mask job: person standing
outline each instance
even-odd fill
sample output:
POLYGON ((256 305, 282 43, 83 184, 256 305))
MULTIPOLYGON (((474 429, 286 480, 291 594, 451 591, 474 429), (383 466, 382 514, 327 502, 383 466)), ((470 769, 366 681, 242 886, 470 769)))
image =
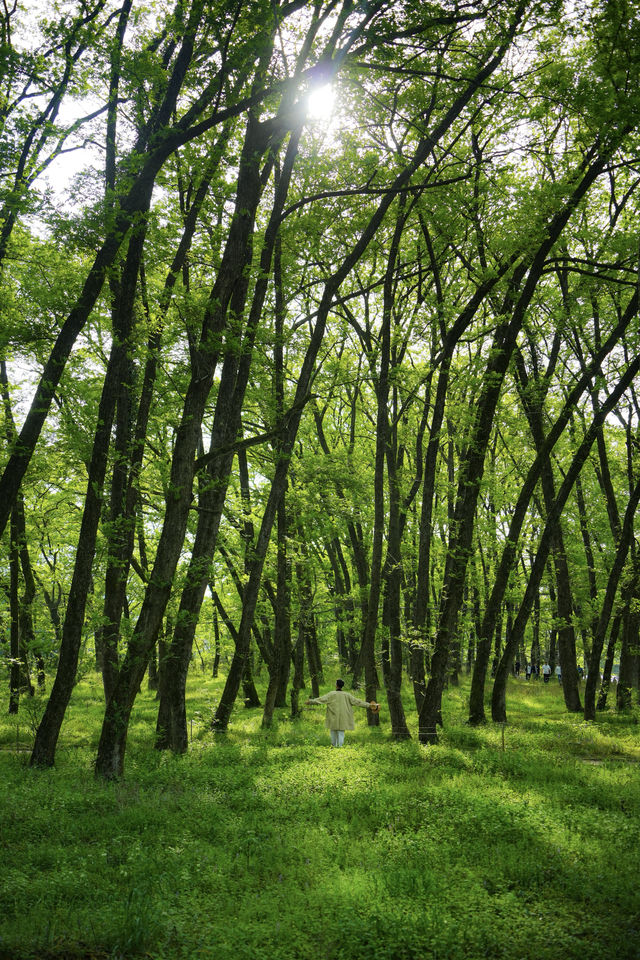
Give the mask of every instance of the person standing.
POLYGON ((560 685, 562 685, 562 673, 560 664, 557 664, 555 668, 555 674, 557 678, 560 685))
POLYGON ((526 665, 525 670, 526 679, 528 682, 531 678, 532 672, 532 665, 529 661, 526 665))
POLYGON ((372 709, 375 713, 379 710, 379 706, 375 700, 370 702, 356 698, 353 694, 343 689, 345 682, 341 679, 336 679, 336 689, 318 698, 310 698, 305 702, 309 705, 318 704, 326 704, 327 709, 325 725, 330 731, 332 747, 342 747, 344 742, 344 734, 346 730, 353 730, 355 726, 353 711, 354 705, 372 709))
POLYGON ((545 662, 542 667, 542 671, 544 683, 548 683, 551 675, 551 668, 549 664, 545 662))

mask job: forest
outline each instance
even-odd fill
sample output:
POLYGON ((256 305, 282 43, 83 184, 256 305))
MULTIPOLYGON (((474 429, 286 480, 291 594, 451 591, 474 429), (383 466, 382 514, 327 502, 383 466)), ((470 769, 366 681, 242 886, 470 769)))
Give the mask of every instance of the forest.
MULTIPOLYGON (((639 762, 640 549, 635 526, 640 494, 640 4, 635 0, 139 0, 5 0, 0 11, 0 624, 2 743, 15 791, 25 796, 66 775, 71 731, 86 733, 78 777, 95 776, 94 797, 122 797, 130 775, 161 779, 179 756, 189 779, 195 746, 225 778, 254 745, 282 746, 283 729, 324 749, 320 714, 304 706, 344 677, 346 688, 382 710, 366 709, 352 742, 433 771, 454 750, 505 751, 505 740, 542 753, 571 744, 611 736, 608 752, 639 762), (567 743, 540 745, 530 724, 557 723, 567 743)), ((537 945, 516 953, 478 939, 468 951, 397 942, 393 957, 560 956, 537 945)), ((105 946, 105 956, 132 956, 150 937, 105 946)), ((631 927, 626 952, 609 944, 592 957, 635 957, 631 927)), ((361 956, 369 949, 364 940, 352 953, 325 943, 326 956, 361 956)), ((629 791, 626 810, 640 812, 638 792, 629 791)), ((201 956, 240 956, 237 945, 201 956)), ((38 955, 54 956, 54 934, 38 955)))

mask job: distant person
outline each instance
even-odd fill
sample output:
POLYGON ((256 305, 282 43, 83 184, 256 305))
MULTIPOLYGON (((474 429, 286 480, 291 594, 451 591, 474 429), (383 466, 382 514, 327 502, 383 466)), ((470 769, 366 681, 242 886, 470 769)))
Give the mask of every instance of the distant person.
POLYGON ((542 671, 544 683, 548 683, 551 675, 551 668, 549 664, 545 662, 542 667, 542 671))
POLYGON ((370 708, 375 712, 379 711, 379 706, 375 700, 370 702, 358 699, 351 693, 343 689, 345 682, 340 678, 336 682, 336 689, 320 697, 307 699, 306 704, 326 704, 327 708, 325 725, 330 731, 332 747, 343 747, 345 730, 353 730, 355 726, 352 706, 360 706, 366 708, 370 708))
POLYGON ((581 665, 577 667, 578 679, 580 683, 583 680, 584 676, 584 670, 581 665))
POLYGON ((562 684, 562 674, 561 667, 558 663, 555 668, 555 674, 558 680, 559 684, 562 684))
POLYGON ((516 659, 514 666, 514 673, 516 677, 519 677, 520 673, 520 661, 516 659))
POLYGON ((531 678, 533 670, 533 668, 531 663, 527 663, 525 669, 525 673, 526 679, 528 682, 531 678))

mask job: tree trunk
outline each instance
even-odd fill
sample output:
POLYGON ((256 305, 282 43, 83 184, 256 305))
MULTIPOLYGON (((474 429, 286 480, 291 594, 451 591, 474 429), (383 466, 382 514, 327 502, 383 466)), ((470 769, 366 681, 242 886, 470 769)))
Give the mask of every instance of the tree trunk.
POLYGON ((121 348, 114 339, 111 350, 100 402, 80 531, 71 586, 65 616, 57 671, 51 693, 36 735, 30 762, 32 766, 53 766, 59 733, 76 677, 87 599, 92 581, 92 572, 98 527, 101 513, 102 498, 121 357, 121 348))
MULTIPOLYGON (((596 712, 595 699, 597 684, 600 674, 600 664, 603 646, 620 581, 633 535, 635 514, 640 500, 640 480, 632 492, 626 508, 622 527, 617 525, 619 539, 615 557, 609 574, 605 596, 593 639, 588 665, 587 678, 585 686, 585 701, 584 714, 585 720, 594 720, 596 712)), ((611 650, 615 646, 618 630, 612 630, 613 646, 610 639, 611 650)), ((600 697, 606 702, 607 691, 601 694, 605 686, 603 681, 600 697)), ((625 617, 629 605, 625 603, 625 617)))
POLYGON ((401 549, 402 532, 400 492, 397 473, 398 463, 398 445, 395 424, 397 420, 397 402, 394 389, 393 412, 394 426, 390 431, 387 427, 387 445, 386 456, 389 481, 389 509, 387 553, 384 568, 385 593, 388 631, 389 629, 389 667, 385 683, 393 740, 405 740, 410 738, 401 695, 403 655, 401 620, 401 590, 403 575, 401 549))
MULTIPOLYGON (((172 494, 168 501, 152 574, 135 628, 112 697, 107 705, 96 763, 96 774, 107 779, 120 776, 123 769, 128 721, 141 678, 139 665, 146 663, 170 594, 172 581, 183 544, 192 496, 195 454, 200 437, 201 424, 219 356, 209 348, 211 342, 219 342, 226 323, 228 310, 237 297, 243 304, 249 278, 247 267, 252 258, 252 239, 255 215, 261 192, 259 161, 266 148, 265 134, 250 116, 241 160, 236 201, 236 213, 232 221, 220 268, 204 315, 199 346, 192 356, 192 373, 174 446, 170 482, 172 494)), ((193 594, 180 603, 189 615, 175 624, 181 630, 180 649, 175 651, 176 658, 184 657, 192 637, 198 610, 187 604, 202 598, 208 577, 207 544, 204 532, 201 536, 203 553, 192 559, 187 587, 193 594)), ((178 731, 183 712, 179 685, 185 673, 182 669, 174 678, 176 723, 171 722, 170 729, 178 731)), ((181 729, 175 747, 180 750, 186 739, 185 731, 181 729)), ((225 403, 230 399, 221 382, 220 391, 225 403)), ((217 530, 217 517, 208 521, 210 529, 217 530)), ((216 416, 222 412, 217 403, 216 416)), ((231 431, 236 423, 227 425, 231 431)))
POLYGON ((304 655, 305 649, 304 632, 300 621, 298 629, 298 636, 292 652, 292 657, 294 668, 294 674, 290 693, 291 699, 291 718, 296 719, 301 716, 302 712, 299 702, 299 691, 304 688, 304 655))
MULTIPOLYGON (((616 615, 612 623, 606 653, 596 710, 601 712, 606 708, 607 698, 610 687, 612 673, 616 646, 619 635, 622 622, 622 613, 616 615)), ((600 671, 598 666, 596 681, 600 678, 600 671)))
POLYGON ((101 635, 102 649, 102 670, 105 700, 109 699, 114 688, 118 670, 118 644, 130 562, 134 540, 136 494, 128 491, 132 430, 132 392, 134 375, 131 350, 134 304, 146 230, 146 217, 133 230, 119 282, 112 281, 112 323, 113 335, 120 345, 120 368, 117 380, 116 393, 114 458, 111 479, 109 524, 106 531, 107 547, 107 559, 101 635))
MULTIPOLYGON (((218 677, 220 660, 220 634, 218 614, 214 604, 212 607, 212 619, 214 642, 214 656, 212 668, 212 676, 214 679, 218 677)), ((211 594, 213 595, 214 589, 212 585, 210 585, 211 594)))
POLYGON ((637 659, 640 641, 640 612, 638 608, 638 590, 640 583, 640 567, 637 557, 634 557, 634 567, 631 582, 627 589, 628 601, 625 606, 623 615, 619 675, 616 690, 616 710, 620 713, 631 711, 632 706, 632 690, 637 681, 637 659))
POLYGON ((21 683, 19 595, 19 552, 14 508, 11 514, 10 529, 10 544, 9 561, 10 575, 9 596, 10 618, 10 659, 9 682, 9 697, 8 714, 18 714, 21 683))
POLYGON ((255 684, 253 677, 253 667, 252 665, 253 657, 251 649, 245 663, 245 667, 242 679, 243 699, 245 708, 257 708, 261 706, 261 702, 255 684))
POLYGON ((290 561, 287 555, 287 530, 286 497, 284 493, 277 512, 277 578, 274 639, 274 654, 272 662, 268 664, 269 670, 269 682, 264 707, 262 726, 267 729, 272 724, 274 707, 286 707, 286 695, 291 659, 290 590, 290 561))
POLYGON ((313 602, 313 593, 308 569, 309 563, 303 529, 299 526, 299 548, 302 559, 296 563, 296 575, 300 603, 299 618, 299 639, 301 636, 306 654, 313 699, 320 696, 320 688, 319 684, 322 678, 322 667, 318 643, 313 602))
POLYGON ((158 674, 157 645, 155 645, 152 650, 149 660, 148 669, 147 689, 153 692, 157 692, 159 687, 158 674))

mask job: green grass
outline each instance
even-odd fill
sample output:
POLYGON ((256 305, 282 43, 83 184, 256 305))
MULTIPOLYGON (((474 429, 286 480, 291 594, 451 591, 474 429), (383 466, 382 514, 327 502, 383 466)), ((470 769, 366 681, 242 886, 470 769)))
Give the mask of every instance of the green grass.
POLYGON ((302 721, 291 722, 281 714, 271 732, 260 731, 261 711, 237 709, 228 735, 213 737, 206 725, 221 684, 196 675, 190 680, 188 712, 194 726, 190 753, 178 758, 151 750, 156 707, 152 694, 142 692, 132 720, 124 780, 109 785, 94 780, 92 769, 102 710, 100 684, 94 676, 79 683, 62 732, 56 768, 46 771, 29 770, 26 750, 38 709, 21 712, 18 730, 3 701, 0 725, 2 876, 0 907, 0 958, 146 957, 197 960, 296 960, 356 958, 383 960, 499 958, 506 960, 629 960, 640 957, 640 740, 637 718, 606 714, 593 726, 566 715, 558 687, 512 682, 509 693, 510 722, 504 732, 493 724, 476 730, 465 726, 467 684, 447 693, 444 730, 439 746, 424 748, 415 741, 415 713, 407 701, 414 741, 393 744, 385 709, 380 729, 367 729, 362 713, 343 750, 330 750, 321 708, 308 708, 302 721))

